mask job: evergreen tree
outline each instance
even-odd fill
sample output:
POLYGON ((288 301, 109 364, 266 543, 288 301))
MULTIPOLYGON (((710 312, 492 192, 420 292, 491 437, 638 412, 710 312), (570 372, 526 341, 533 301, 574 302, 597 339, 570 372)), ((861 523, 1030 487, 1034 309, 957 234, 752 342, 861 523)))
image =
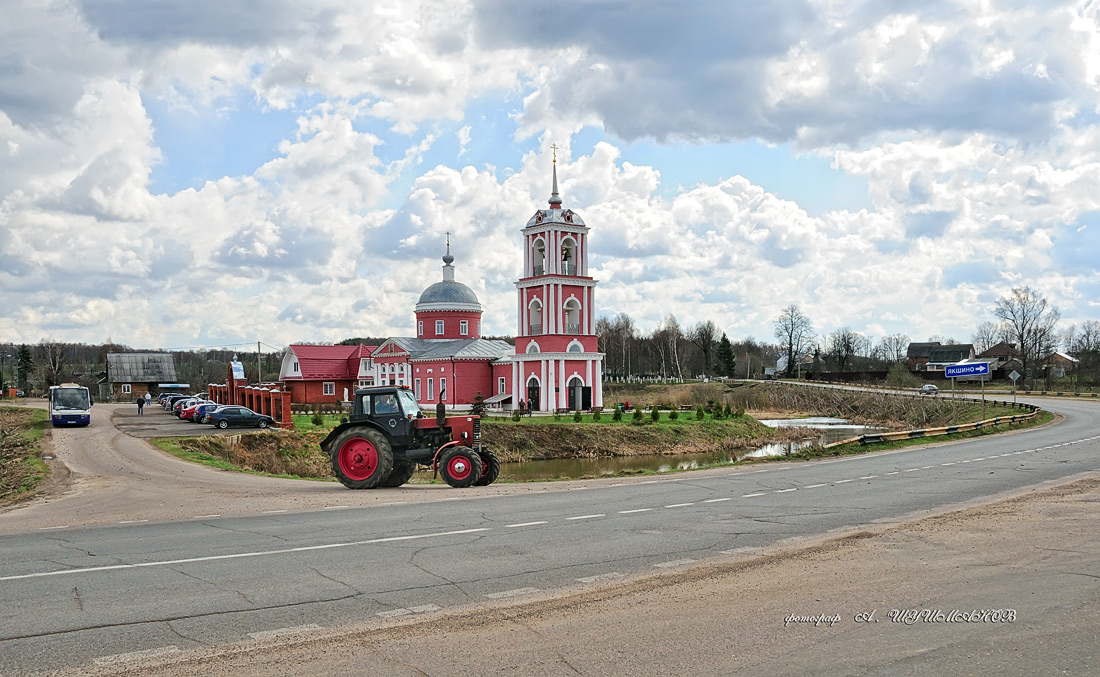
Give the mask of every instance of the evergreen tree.
POLYGON ((727 337, 725 333, 723 333, 718 345, 717 353, 717 357, 720 367, 720 375, 729 378, 733 378, 736 365, 736 357, 733 350, 732 344, 727 337))
POLYGON ((29 378, 34 370, 34 362, 32 352, 25 343, 19 346, 17 361, 17 380, 19 387, 25 390, 29 390, 29 378))
POLYGON ((484 402, 484 398, 479 390, 471 403, 471 415, 485 418, 487 411, 486 406, 484 402))

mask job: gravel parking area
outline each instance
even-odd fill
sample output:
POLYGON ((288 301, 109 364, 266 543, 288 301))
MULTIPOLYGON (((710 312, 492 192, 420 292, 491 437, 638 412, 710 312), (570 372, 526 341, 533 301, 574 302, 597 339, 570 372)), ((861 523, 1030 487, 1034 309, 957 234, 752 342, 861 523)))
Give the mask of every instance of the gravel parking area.
POLYGON ((111 424, 121 432, 130 436, 144 439, 164 437, 187 437, 201 435, 239 434, 261 431, 257 428, 239 427, 231 427, 223 430, 208 424, 198 424, 190 421, 179 419, 156 404, 146 406, 144 415, 138 415, 136 405, 128 408, 118 409, 112 414, 111 424))

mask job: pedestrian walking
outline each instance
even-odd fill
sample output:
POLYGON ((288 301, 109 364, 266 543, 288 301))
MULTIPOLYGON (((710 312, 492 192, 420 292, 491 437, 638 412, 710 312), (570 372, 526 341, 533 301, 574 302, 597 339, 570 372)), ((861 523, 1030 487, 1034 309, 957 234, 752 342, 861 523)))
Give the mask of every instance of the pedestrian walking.
POLYGON ((143 409, 146 401, 144 397, 139 397, 136 401, 137 406, 139 415, 143 415, 143 409))

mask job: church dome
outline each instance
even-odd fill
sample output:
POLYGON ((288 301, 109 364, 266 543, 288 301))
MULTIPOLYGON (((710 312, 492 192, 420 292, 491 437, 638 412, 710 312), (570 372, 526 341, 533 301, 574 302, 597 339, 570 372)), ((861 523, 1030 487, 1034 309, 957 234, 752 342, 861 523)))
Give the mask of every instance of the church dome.
POLYGON ((416 305, 431 304, 468 305, 480 305, 474 292, 465 284, 455 281, 444 280, 433 284, 423 291, 416 305))

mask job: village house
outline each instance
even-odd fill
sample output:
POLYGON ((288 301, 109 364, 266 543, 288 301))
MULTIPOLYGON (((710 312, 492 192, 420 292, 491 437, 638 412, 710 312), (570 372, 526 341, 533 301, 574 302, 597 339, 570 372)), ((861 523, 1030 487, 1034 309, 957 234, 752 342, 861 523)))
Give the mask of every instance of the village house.
POLYGON ((99 398, 108 398, 118 401, 134 400, 147 394, 154 397, 164 389, 186 390, 187 384, 175 384, 177 378, 173 357, 170 353, 136 353, 108 353, 106 359, 106 373, 100 384, 99 398))

